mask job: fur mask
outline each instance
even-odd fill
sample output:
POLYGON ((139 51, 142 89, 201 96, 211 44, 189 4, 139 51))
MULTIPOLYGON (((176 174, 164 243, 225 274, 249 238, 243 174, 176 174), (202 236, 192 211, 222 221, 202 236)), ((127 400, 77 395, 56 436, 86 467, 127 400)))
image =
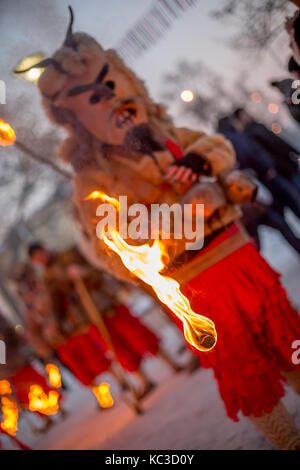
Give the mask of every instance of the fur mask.
POLYGON ((144 85, 116 54, 113 50, 104 50, 93 38, 85 33, 72 33, 73 17, 73 11, 70 7, 71 19, 66 38, 61 48, 51 57, 32 67, 45 67, 38 84, 48 117, 57 124, 66 128, 71 137, 63 143, 63 149, 64 157, 72 152, 80 142, 80 135, 85 131, 99 142, 106 145, 119 146, 124 146, 134 151, 148 153, 159 149, 160 145, 153 136, 153 128, 161 129, 171 127, 171 122, 163 108, 151 100, 144 85))

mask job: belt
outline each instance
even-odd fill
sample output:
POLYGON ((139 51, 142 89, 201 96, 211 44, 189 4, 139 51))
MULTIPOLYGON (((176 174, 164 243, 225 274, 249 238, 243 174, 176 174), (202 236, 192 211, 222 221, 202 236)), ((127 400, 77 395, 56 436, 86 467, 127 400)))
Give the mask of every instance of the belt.
POLYGON ((228 238, 210 250, 201 255, 195 257, 189 262, 184 264, 174 271, 170 271, 166 274, 176 280, 181 284, 185 284, 192 279, 207 269, 211 267, 231 254, 249 242, 250 238, 242 226, 240 226, 240 230, 229 238, 228 238))

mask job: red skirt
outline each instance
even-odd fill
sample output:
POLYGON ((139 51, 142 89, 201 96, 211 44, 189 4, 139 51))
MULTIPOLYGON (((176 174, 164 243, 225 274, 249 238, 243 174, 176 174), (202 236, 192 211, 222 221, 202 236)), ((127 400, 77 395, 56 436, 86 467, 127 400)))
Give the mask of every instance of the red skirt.
POLYGON ((18 372, 9 378, 9 380, 13 386, 16 396, 20 403, 25 406, 28 406, 29 402, 28 395, 30 390, 30 386, 35 384, 41 386, 44 392, 48 394, 50 390, 53 390, 53 388, 49 387, 47 383, 45 378, 35 369, 30 365, 28 365, 19 370, 18 372))
POLYGON ((96 377, 109 369, 111 362, 106 356, 106 353, 97 337, 97 331, 96 327, 91 326, 86 333, 75 335, 66 340, 64 344, 59 346, 56 351, 60 359, 83 385, 88 386, 92 385, 96 377))
MULTIPOLYGON (((260 255, 251 243, 248 243, 213 266, 204 271, 184 285, 182 290, 190 300, 193 310, 210 318, 215 324, 218 336, 217 344, 210 352, 198 353, 202 365, 207 368, 212 367, 218 383, 220 394, 225 404, 228 416, 238 422, 237 414, 240 410, 246 416, 261 416, 263 412, 270 412, 284 394, 281 371, 300 370, 300 365, 292 364, 292 342, 300 338, 300 319, 297 312, 291 305, 279 280, 279 276, 260 255)), ((225 230, 202 253, 217 245, 230 235, 225 230)), ((237 230, 236 226, 232 226, 233 231, 237 230)))
POLYGON ((159 340, 157 336, 130 313, 129 309, 124 305, 119 305, 112 316, 106 315, 104 318, 105 323, 115 348, 118 359, 121 364, 127 371, 132 372, 137 371, 142 360, 145 355, 156 355, 159 349, 159 340))

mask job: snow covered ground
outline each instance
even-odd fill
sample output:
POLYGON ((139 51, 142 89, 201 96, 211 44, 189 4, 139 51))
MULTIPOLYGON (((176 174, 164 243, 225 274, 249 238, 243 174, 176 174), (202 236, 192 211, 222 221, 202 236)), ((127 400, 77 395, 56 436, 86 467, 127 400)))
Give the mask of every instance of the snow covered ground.
MULTIPOLYGON (((239 423, 235 423, 227 418, 210 370, 198 370, 190 376, 186 371, 173 375, 157 358, 147 360, 146 368, 158 387, 143 401, 144 414, 137 417, 129 407, 118 398, 116 406, 110 410, 98 411, 95 400, 89 391, 81 387, 67 375, 66 378, 70 388, 66 396, 65 405, 68 415, 64 420, 56 418, 57 422, 46 434, 33 435, 30 431, 27 423, 21 422, 18 437, 35 449, 248 449, 271 449, 263 437, 256 432, 249 421, 242 417, 239 423)), ((289 293, 290 297, 300 310, 300 261, 296 254, 277 233, 264 227, 261 232, 262 237, 263 253, 273 267, 283 274, 283 282, 289 293)), ((171 351, 175 354, 181 342, 175 329, 163 320, 160 326, 166 346, 170 345, 171 351)), ((284 401, 300 429, 300 398, 288 389, 284 401)), ((117 385, 112 383, 113 393, 117 394, 117 385)), ((186 359, 183 354, 182 360, 186 359)))

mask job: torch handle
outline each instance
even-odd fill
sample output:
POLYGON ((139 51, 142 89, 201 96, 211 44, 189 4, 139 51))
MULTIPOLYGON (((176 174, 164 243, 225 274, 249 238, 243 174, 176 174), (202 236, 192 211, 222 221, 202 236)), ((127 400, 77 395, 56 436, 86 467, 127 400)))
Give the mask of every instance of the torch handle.
POLYGON ((81 302, 91 322, 98 328, 105 340, 112 354, 114 362, 118 364, 119 368, 119 374, 122 381, 127 387, 131 392, 133 396, 135 401, 132 406, 137 413, 141 413, 140 406, 138 402, 138 396, 136 391, 128 380, 127 380, 125 372, 117 357, 116 351, 109 333, 101 315, 98 310, 85 285, 81 278, 74 278, 73 281, 81 302))

